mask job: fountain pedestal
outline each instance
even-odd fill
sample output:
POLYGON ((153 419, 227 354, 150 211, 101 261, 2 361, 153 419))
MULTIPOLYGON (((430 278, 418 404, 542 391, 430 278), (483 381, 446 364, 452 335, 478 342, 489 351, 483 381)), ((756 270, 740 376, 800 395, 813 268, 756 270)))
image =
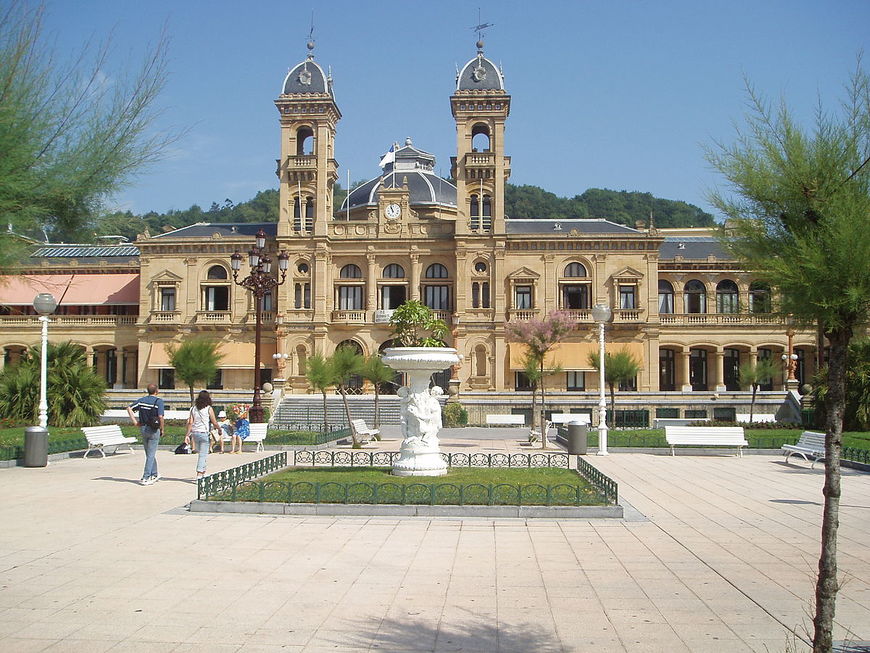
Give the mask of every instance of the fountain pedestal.
POLYGON ((393 462, 392 473, 398 476, 439 476, 447 473, 447 466, 441 454, 438 436, 442 423, 438 394, 444 394, 435 388, 429 389, 430 378, 433 373, 441 371, 459 362, 459 357, 454 348, 438 347, 397 347, 384 350, 381 360, 394 370, 405 373, 409 384, 400 388, 401 406, 400 410, 403 441, 400 450, 400 456, 393 462))

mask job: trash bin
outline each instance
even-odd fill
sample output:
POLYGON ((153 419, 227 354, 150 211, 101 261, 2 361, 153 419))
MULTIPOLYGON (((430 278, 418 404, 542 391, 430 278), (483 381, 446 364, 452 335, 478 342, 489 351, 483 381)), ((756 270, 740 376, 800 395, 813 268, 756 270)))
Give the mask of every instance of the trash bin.
POLYGON ((48 446, 48 433, 47 429, 39 426, 25 427, 24 456, 24 467, 45 467, 47 464, 48 446))
POLYGON ((578 421, 573 421, 567 423, 567 449, 569 454, 576 454, 585 455, 587 452, 587 442, 588 430, 586 425, 578 421))

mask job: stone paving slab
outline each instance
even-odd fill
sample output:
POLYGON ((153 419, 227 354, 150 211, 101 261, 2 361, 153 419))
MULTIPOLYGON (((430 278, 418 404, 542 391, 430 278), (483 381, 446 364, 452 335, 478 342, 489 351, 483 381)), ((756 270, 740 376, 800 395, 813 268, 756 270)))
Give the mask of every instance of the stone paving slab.
MULTIPOLYGON (((0 649, 4 651, 518 651, 802 651, 807 647, 789 631, 809 627, 821 512, 823 472, 802 464, 784 465, 779 457, 612 455, 588 460, 620 483, 620 493, 646 520, 556 520, 228 515, 194 514, 182 509, 194 496, 195 457, 158 453, 162 481, 148 488, 137 484, 144 460, 141 451, 99 459, 58 461, 43 469, 0 469, 0 649)), ((837 639, 868 640, 870 630, 870 475, 844 469, 839 548, 843 586, 837 608, 837 639)), ((209 469, 215 472, 265 454, 211 455, 209 469)), ((513 440, 470 443, 474 446, 506 451, 521 445, 513 440)))

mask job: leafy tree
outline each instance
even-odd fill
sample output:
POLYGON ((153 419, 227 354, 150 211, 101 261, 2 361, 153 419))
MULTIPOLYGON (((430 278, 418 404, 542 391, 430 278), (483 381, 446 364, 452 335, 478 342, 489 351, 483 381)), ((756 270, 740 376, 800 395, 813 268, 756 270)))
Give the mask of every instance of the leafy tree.
MULTIPOLYGON (((870 339, 864 338, 850 343, 847 356, 845 389, 846 403, 844 418, 844 430, 870 431, 870 339)), ((825 409, 828 392, 828 368, 820 369, 813 381, 813 394, 816 408, 817 420, 826 418, 825 409)))
MULTIPOLYGON (((544 374, 546 354, 557 344, 565 339, 575 327, 574 319, 569 313, 562 311, 551 311, 545 318, 522 321, 509 322, 506 327, 506 332, 509 338, 525 345, 528 349, 527 357, 531 357, 538 368, 538 382, 540 386, 541 400, 541 413, 539 422, 543 427, 544 423, 543 407, 545 403, 545 391, 544 374)), ((546 448, 547 444, 546 434, 542 436, 542 448, 546 448)))
MULTIPOLYGON (((329 365, 333 372, 333 382, 337 385, 342 399, 348 426, 352 419, 347 398, 347 386, 353 376, 360 374, 364 360, 363 356, 357 352, 355 348, 348 346, 339 346, 329 360, 329 365)), ((353 429, 351 429, 353 448, 361 448, 360 444, 353 429)))
POLYGON ((407 300, 394 310, 390 321, 393 331, 394 339, 406 347, 442 347, 446 345, 444 339, 448 333, 448 329, 444 321, 436 318, 430 308, 418 300, 407 300), (429 335, 424 334, 429 331, 429 335))
POLYGON ((740 383, 743 387, 751 387, 752 393, 749 422, 753 422, 754 416, 754 408, 757 391, 762 384, 766 383, 775 375, 778 370, 776 363, 770 358, 759 358, 754 364, 751 362, 746 362, 739 366, 738 375, 740 383))
MULTIPOLYGON (((59 427, 89 426, 97 423, 105 408, 104 393, 107 386, 87 362, 84 349, 69 342, 58 344, 49 344, 47 352, 47 398, 49 423, 59 427)), ((38 418, 38 407, 40 392, 40 347, 32 347, 17 364, 6 368, 0 373, 0 416, 24 423, 30 422, 35 423, 38 418)))
POLYGON ((312 388, 322 393, 323 405, 323 426, 324 432, 329 432, 327 409, 327 392, 328 388, 335 384, 335 375, 329 359, 319 354, 313 354, 306 360, 305 375, 307 380, 312 388))
MULTIPOLYGON (((107 47, 87 48, 72 58, 72 66, 58 66, 59 57, 54 56, 42 31, 43 6, 34 8, 24 0, 15 0, 0 12, 0 153, 0 220, 24 235, 44 231, 55 240, 73 242, 86 225, 94 224, 104 199, 145 166, 156 161, 175 138, 151 131, 157 112, 156 102, 166 80, 166 38, 162 38, 153 50, 147 53, 141 68, 132 78, 110 68, 113 57, 107 47), (106 70, 111 71, 113 83, 106 83, 106 70)), ((0 244, 0 265, 9 262, 16 252, 7 249, 15 243, 5 238, 0 244)))
MULTIPOLYGON (((606 352, 604 364, 605 376, 605 382, 608 386, 611 399, 610 413, 611 417, 611 425, 615 426, 615 398, 616 390, 620 385, 628 383, 635 379, 642 368, 642 363, 637 359, 625 348, 615 353, 606 352)), ((598 351, 589 352, 588 359, 589 364, 596 369, 600 369, 600 356, 598 351)))
POLYGON ((194 338, 184 341, 180 346, 170 345, 167 348, 170 364, 175 368, 175 372, 178 378, 188 385, 191 405, 194 401, 194 386, 198 383, 206 384, 216 377, 223 354, 218 353, 218 342, 204 338, 194 338))
POLYGON ((380 356, 376 355, 366 357, 360 369, 360 375, 373 384, 375 397, 375 423, 374 428, 379 428, 380 424, 379 413, 379 397, 381 384, 392 382, 396 376, 396 372, 391 368, 382 362, 380 356))
POLYGON ((821 550, 815 596, 813 650, 817 652, 832 650, 832 630, 838 589, 837 568, 837 540, 843 419, 846 407, 847 352, 854 332, 870 321, 870 164, 870 78, 859 60, 839 112, 828 112, 820 105, 810 131, 797 122, 783 100, 775 109, 747 83, 750 108, 744 128, 738 130, 735 144, 717 144, 707 150, 708 159, 727 181, 733 194, 713 193, 712 202, 731 220, 723 240, 730 251, 745 266, 777 289, 782 312, 791 315, 808 327, 819 326, 830 346, 825 406, 826 420, 826 455, 821 550))

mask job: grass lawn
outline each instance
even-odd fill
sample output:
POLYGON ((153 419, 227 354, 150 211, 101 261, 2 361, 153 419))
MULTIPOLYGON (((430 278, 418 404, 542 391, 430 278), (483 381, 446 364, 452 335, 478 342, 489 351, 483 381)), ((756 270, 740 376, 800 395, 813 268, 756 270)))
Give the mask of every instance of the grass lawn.
POLYGON ((366 468, 355 467, 305 468, 284 470, 255 481, 244 483, 237 487, 233 498, 231 491, 208 498, 222 500, 335 503, 458 505, 601 505, 606 503, 597 490, 575 471, 565 469, 543 468, 508 469, 496 468, 451 468, 444 477, 392 477, 389 468, 372 467, 366 468))

